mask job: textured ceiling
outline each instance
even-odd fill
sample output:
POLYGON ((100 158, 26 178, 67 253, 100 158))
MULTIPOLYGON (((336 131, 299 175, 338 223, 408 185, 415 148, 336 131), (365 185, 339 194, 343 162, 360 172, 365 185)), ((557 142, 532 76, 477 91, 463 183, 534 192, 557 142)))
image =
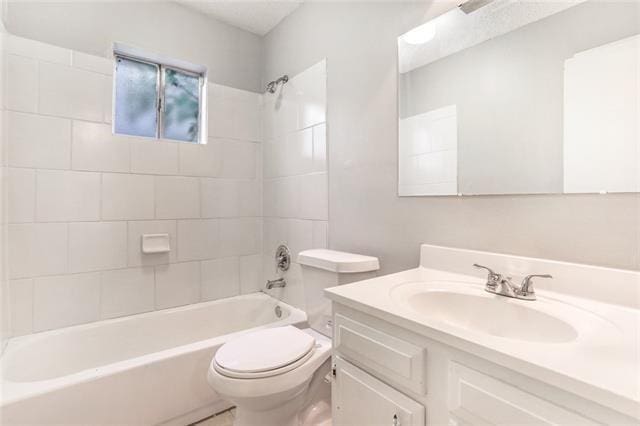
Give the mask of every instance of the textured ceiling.
POLYGON ((185 6, 232 25, 262 36, 269 32, 274 27, 285 17, 298 8, 303 0, 289 0, 273 1, 269 0, 259 1, 231 0, 173 0, 176 2, 185 6))

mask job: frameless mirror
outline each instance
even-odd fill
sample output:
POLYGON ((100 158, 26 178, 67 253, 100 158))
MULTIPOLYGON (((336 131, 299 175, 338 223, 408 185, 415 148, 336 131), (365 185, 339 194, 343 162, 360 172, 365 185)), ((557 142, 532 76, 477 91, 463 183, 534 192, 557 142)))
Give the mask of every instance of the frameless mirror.
POLYGON ((469 0, 458 7, 406 33, 398 38, 399 80, 399 196, 445 195, 576 193, 640 192, 640 1, 566 1, 469 0))

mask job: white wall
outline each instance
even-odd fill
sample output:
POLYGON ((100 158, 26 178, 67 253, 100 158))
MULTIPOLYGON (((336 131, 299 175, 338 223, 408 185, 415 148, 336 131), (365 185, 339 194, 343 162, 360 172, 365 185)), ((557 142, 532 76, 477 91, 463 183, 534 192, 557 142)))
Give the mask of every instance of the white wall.
POLYGON ((218 21, 169 1, 31 1, 7 0, 5 24, 9 32, 16 35, 99 56, 110 57, 113 42, 120 42, 142 48, 151 52, 207 66, 209 73, 209 80, 216 83, 247 90, 262 92, 260 82, 262 66, 262 42, 259 36, 218 21))
POLYGON ((329 190, 330 247, 380 256, 383 273, 417 266, 419 246, 422 242, 634 269, 640 269, 640 195, 502 196, 420 198, 397 198, 397 36, 424 21, 424 16, 434 16, 455 5, 443 2, 425 4, 407 3, 386 3, 304 3, 265 38, 265 81, 285 73, 294 74, 323 58, 327 60, 329 166, 330 179, 329 190))
POLYGON ((293 264, 284 275, 288 285, 282 289, 273 289, 270 293, 297 307, 305 308, 300 266, 297 262, 297 256, 300 251, 313 248, 326 248, 328 232, 328 179, 326 155, 327 148, 326 131, 326 62, 322 61, 294 76, 274 94, 264 93, 264 121, 263 168, 264 178, 264 232, 263 259, 264 281, 277 278, 274 258, 277 247, 281 244, 287 244, 291 252, 293 264))
POLYGON ((261 267, 262 227, 260 121, 261 95, 209 83, 209 141, 203 145, 113 135, 111 131, 112 60, 8 35, 3 52, 7 63, 6 112, 9 176, 9 265, 12 332, 16 335, 236 295, 258 289, 261 267), (142 255, 139 238, 146 233, 169 233, 172 247, 170 254, 142 255))

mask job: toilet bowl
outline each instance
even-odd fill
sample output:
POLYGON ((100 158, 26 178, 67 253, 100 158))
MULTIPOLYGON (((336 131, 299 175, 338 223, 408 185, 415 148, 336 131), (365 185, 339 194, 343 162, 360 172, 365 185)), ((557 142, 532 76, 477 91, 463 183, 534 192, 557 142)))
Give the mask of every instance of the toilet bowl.
POLYGON ((323 420, 330 424, 330 403, 328 387, 324 381, 330 370, 331 342, 328 338, 310 329, 300 330, 292 326, 286 326, 253 332, 232 341, 220 348, 212 360, 208 373, 208 383, 223 397, 237 406, 234 426, 292 426, 321 424, 323 420))
POLYGON ((322 249, 302 251, 297 259, 302 268, 302 276, 305 295, 305 309, 310 327, 302 330, 291 326, 264 329, 245 334, 226 343, 218 349, 211 362, 207 376, 210 386, 222 397, 233 403, 236 407, 234 426, 331 426, 330 380, 331 360, 331 305, 323 295, 324 288, 373 277, 379 267, 377 258, 322 249))

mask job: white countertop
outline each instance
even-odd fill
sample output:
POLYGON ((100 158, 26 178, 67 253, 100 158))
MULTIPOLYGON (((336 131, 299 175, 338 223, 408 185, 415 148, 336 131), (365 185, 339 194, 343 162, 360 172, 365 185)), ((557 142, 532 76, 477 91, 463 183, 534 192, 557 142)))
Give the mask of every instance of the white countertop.
POLYGON ((549 384, 573 393, 630 416, 640 418, 640 310, 620 305, 603 303, 592 300, 549 291, 537 290, 538 301, 522 301, 494 295, 488 297, 504 298, 505 303, 522 303, 544 311, 545 306, 559 306, 553 300, 569 304, 575 312, 582 311, 586 317, 581 317, 577 328, 578 336, 574 341, 558 343, 534 342, 504 338, 475 332, 433 319, 419 313, 390 296, 393 289, 404 283, 413 282, 453 281, 467 283, 474 286, 474 290, 483 291, 485 280, 473 276, 427 268, 420 267, 409 270, 347 285, 326 289, 326 295, 333 301, 382 319, 422 335, 483 358, 549 384), (586 321, 589 315, 599 317, 600 321, 586 321))

